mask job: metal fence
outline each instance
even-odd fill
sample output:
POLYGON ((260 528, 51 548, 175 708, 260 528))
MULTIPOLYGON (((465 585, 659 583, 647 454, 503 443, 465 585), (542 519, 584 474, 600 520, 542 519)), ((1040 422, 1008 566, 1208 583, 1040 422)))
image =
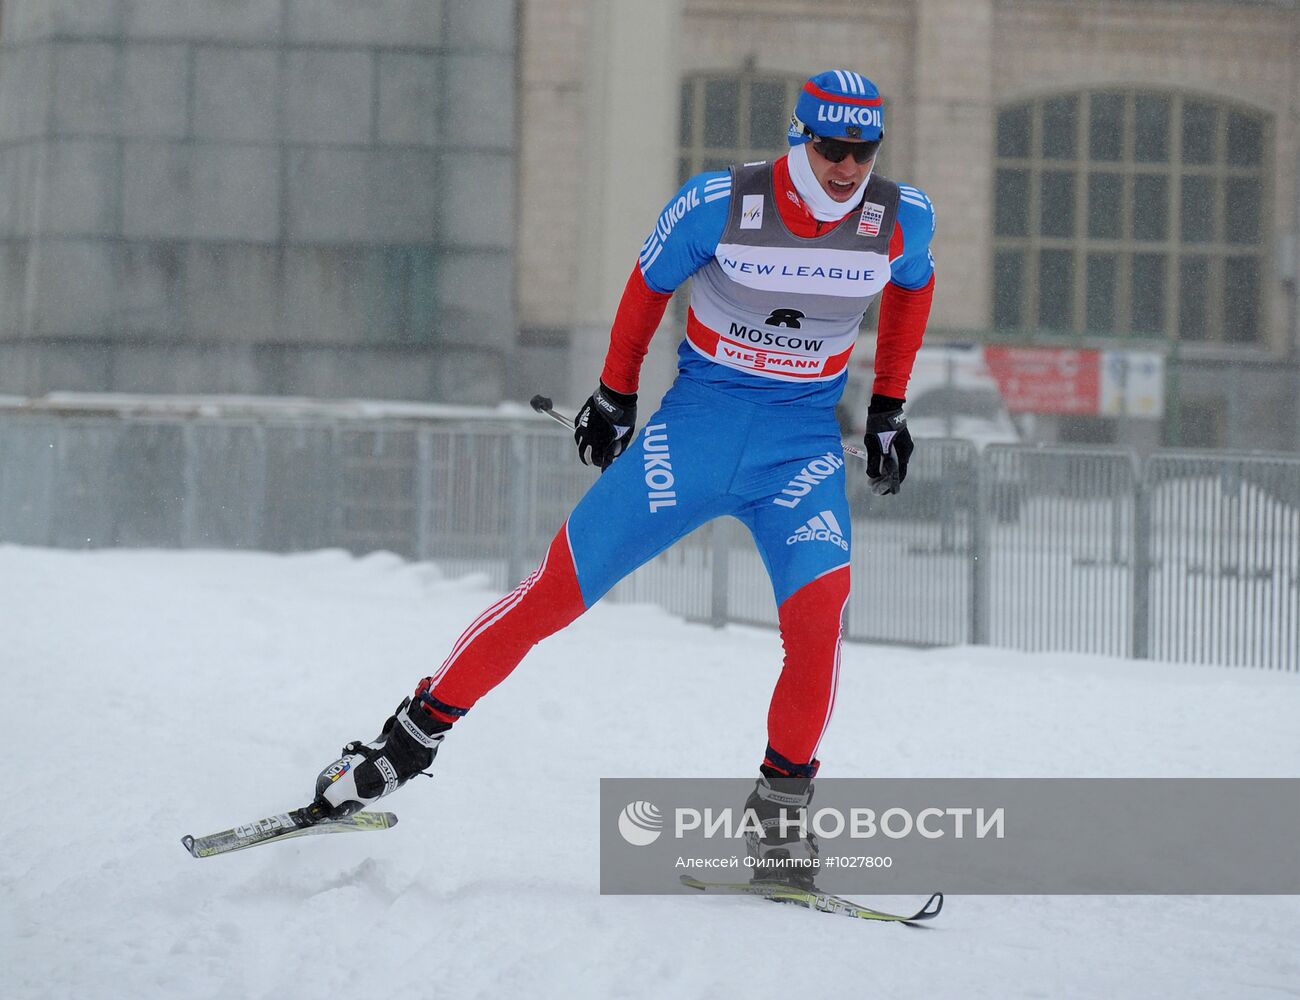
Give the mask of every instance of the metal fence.
MULTIPOLYGON (((849 477, 854 539, 854 593, 845 630, 852 639, 923 644, 968 643, 1300 670, 1300 458, 1169 452, 1141 459, 1128 451, 997 446, 978 451, 966 441, 928 440, 919 444, 901 497, 873 497, 860 474, 849 477)), ((193 416, 62 415, 0 411, 0 542, 63 547, 141 546, 292 550, 335 547, 437 560, 450 573, 483 573, 502 590, 527 574, 594 474, 574 461, 568 436, 539 422, 193 416)), ((760 560, 738 522, 723 518, 697 531, 619 584, 610 599, 655 603, 693 620, 775 625, 777 609, 760 560)))

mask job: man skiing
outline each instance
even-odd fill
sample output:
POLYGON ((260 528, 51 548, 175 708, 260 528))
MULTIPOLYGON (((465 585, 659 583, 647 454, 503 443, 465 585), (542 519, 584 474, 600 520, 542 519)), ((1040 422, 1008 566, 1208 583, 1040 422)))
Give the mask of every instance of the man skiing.
POLYGON ((370 743, 353 742, 317 779, 315 811, 337 817, 368 806, 428 767, 453 726, 510 673, 534 644, 571 623, 629 573, 713 517, 733 515, 749 528, 772 581, 785 657, 768 713, 768 741, 749 803, 764 824, 764 837, 750 837, 749 851, 783 880, 811 883, 811 877, 780 868, 815 854, 812 838, 781 834, 778 817, 809 803, 818 745, 831 717, 837 681, 843 614, 849 593, 850 524, 842 449, 835 410, 861 320, 874 296, 881 295, 875 377, 866 426, 867 474, 875 493, 898 493, 913 448, 902 409, 914 357, 921 342, 933 293, 933 209, 923 192, 873 174, 875 156, 884 134, 881 96, 872 82, 848 70, 820 72, 804 85, 791 119, 786 157, 693 176, 666 207, 644 244, 620 301, 600 382, 574 421, 579 458, 603 472, 560 528, 536 572, 470 623, 436 673, 423 679, 370 743), (636 438, 638 371, 673 290, 694 277, 677 379, 636 438))

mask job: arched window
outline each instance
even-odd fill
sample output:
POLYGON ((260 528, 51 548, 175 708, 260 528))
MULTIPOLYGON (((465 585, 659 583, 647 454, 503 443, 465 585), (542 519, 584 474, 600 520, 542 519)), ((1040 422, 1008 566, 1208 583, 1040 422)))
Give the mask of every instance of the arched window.
POLYGON ((704 73, 688 77, 682 82, 679 124, 679 183, 699 172, 724 169, 731 164, 774 158, 788 149, 785 139, 791 113, 804 79, 745 71, 733 73, 704 73))
POLYGON ((1249 110, 1188 95, 1108 89, 1048 97, 1001 108, 997 121, 993 282, 994 322, 996 329, 1097 336, 1153 337, 1254 344, 1262 339, 1266 269, 1267 117, 1249 110))

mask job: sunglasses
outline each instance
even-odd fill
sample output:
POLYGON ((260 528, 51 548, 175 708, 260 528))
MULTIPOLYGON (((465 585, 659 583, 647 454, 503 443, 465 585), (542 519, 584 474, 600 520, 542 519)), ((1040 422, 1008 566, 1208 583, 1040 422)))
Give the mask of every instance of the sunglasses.
POLYGON ((846 142, 836 139, 818 136, 805 128, 805 133, 812 138, 811 144, 820 156, 833 163, 839 163, 850 155, 858 165, 864 165, 874 157, 883 138, 874 140, 855 142, 846 142))

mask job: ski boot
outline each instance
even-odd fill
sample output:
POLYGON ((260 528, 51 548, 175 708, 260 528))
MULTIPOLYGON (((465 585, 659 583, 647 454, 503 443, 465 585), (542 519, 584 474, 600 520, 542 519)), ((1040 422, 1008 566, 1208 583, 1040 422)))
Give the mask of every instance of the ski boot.
POLYGON ((450 725, 426 712, 419 701, 414 703, 407 697, 385 723, 378 737, 368 743, 353 741, 343 748, 341 757, 323 769, 316 780, 315 799, 308 811, 319 820, 346 817, 372 804, 430 766, 450 725))
POLYGON ((761 837, 755 830, 747 830, 745 836, 747 851, 752 860, 751 881, 755 883, 789 885, 808 890, 815 890, 814 882, 817 871, 818 844, 815 836, 806 829, 808 818, 806 810, 811 802, 813 791, 811 778, 789 777, 765 766, 745 805, 746 812, 754 812, 763 829, 761 837), (786 819, 786 830, 782 832, 782 818, 786 819))

